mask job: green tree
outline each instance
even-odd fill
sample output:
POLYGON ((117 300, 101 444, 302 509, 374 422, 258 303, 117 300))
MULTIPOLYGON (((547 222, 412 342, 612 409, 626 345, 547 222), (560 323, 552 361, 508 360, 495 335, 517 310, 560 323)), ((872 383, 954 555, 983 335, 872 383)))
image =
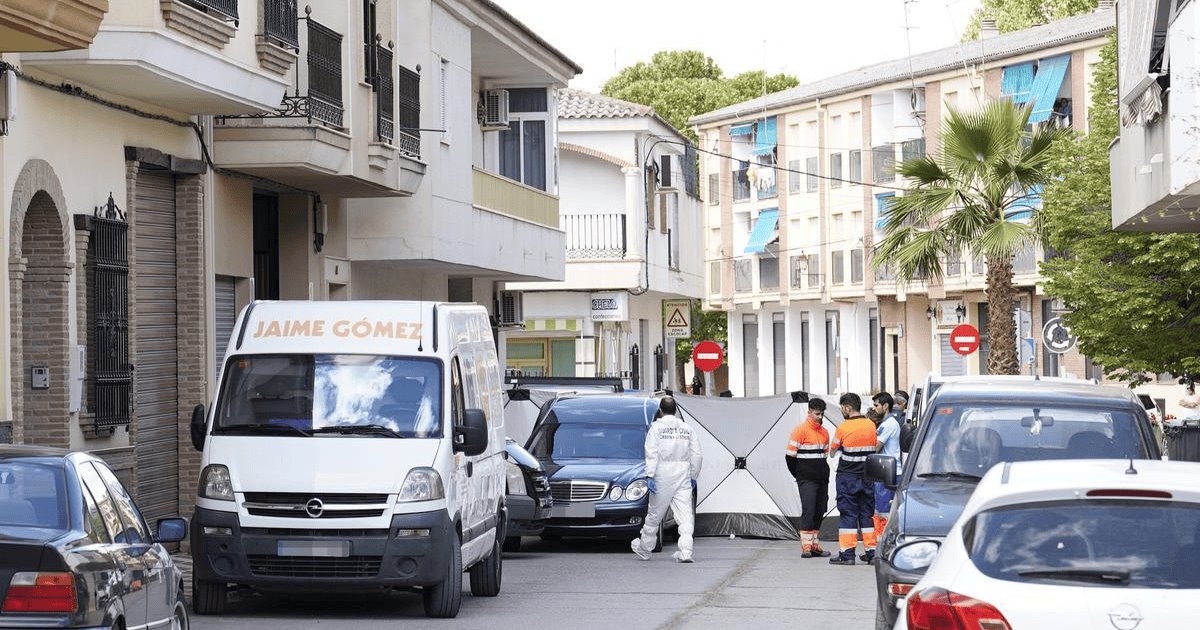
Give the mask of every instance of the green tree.
POLYGON ((1030 109, 1000 99, 975 112, 960 112, 952 109, 939 135, 941 148, 936 156, 922 156, 902 162, 896 169, 910 183, 902 196, 895 197, 887 214, 884 237, 874 253, 874 266, 892 265, 903 282, 922 277, 942 277, 942 259, 968 250, 985 256, 987 268, 986 285, 990 346, 988 369, 991 374, 1019 374, 1013 313, 1016 295, 1011 261, 1018 249, 1036 239, 1035 226, 1006 220, 1007 212, 1023 203, 1030 188, 1047 184, 1050 176, 1047 166, 1051 144, 1070 133, 1062 129, 1040 129, 1032 133, 1026 131, 1030 109))
POLYGON ((1023 29, 1060 19, 1093 11, 1098 7, 1098 0, 983 0, 982 6, 974 13, 964 33, 963 40, 978 40, 981 20, 985 18, 995 19, 1000 32, 1004 33, 1023 29))
POLYGON ((1062 299, 1069 311, 1064 317, 1079 341, 1079 349, 1104 368, 1106 375, 1135 383, 1143 382, 1151 373, 1200 374, 1200 235, 1129 232, 1111 230, 1112 210, 1108 147, 1119 132, 1116 93, 1116 40, 1103 47, 1093 78, 1088 135, 1060 140, 1052 150, 1050 168, 1056 179, 1045 189, 1041 218, 1047 243, 1063 255, 1041 264, 1048 294, 1062 299))
MULTIPOLYGON (((602 95, 652 107, 664 119, 693 142, 698 139, 687 123, 691 117, 761 96, 764 92, 771 93, 795 87, 800 83, 794 76, 783 74, 767 75, 762 71, 749 71, 728 78, 712 59, 702 52, 693 50, 659 51, 648 62, 639 62, 623 69, 604 84, 602 95)), ((676 341, 676 359, 679 366, 689 361, 694 344, 705 339, 724 343, 727 339, 727 317, 723 311, 701 311, 699 302, 692 302, 692 337, 676 341)), ((686 385, 680 381, 675 387, 686 385)))

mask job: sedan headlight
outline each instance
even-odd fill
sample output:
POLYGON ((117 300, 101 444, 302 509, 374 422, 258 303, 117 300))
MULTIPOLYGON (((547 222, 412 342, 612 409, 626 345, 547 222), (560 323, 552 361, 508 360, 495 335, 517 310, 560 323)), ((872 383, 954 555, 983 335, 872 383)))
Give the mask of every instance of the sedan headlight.
POLYGON ((203 469, 200 476, 198 495, 203 498, 218 500, 233 501, 234 495, 229 471, 226 466, 218 464, 210 464, 203 469))
POLYGON ((615 502, 620 501, 622 497, 623 491, 622 486, 614 485, 611 489, 608 495, 608 499, 615 502))
POLYGON ((528 494, 524 475, 520 467, 508 460, 506 467, 507 493, 523 495, 528 494))
POLYGON ((902 545, 896 549, 891 558, 891 564, 896 568, 902 571, 913 572, 920 572, 926 570, 932 563, 940 548, 940 541, 930 539, 928 540, 918 540, 902 545))
POLYGON ((445 495, 442 481, 438 472, 432 468, 423 467, 410 470, 403 483, 396 502, 415 502, 442 499, 445 495))
POLYGON ((633 501, 639 500, 647 494, 648 489, 645 480, 640 479, 631 483, 625 490, 625 496, 626 500, 633 501))

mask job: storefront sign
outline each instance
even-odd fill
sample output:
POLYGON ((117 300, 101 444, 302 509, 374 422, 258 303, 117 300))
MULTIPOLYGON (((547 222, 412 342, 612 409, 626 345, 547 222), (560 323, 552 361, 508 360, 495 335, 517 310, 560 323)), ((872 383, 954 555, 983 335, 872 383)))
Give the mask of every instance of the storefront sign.
POLYGON ((608 292, 591 294, 591 318, 592 322, 615 321, 627 321, 629 317, 628 303, 629 293, 623 292, 608 292))

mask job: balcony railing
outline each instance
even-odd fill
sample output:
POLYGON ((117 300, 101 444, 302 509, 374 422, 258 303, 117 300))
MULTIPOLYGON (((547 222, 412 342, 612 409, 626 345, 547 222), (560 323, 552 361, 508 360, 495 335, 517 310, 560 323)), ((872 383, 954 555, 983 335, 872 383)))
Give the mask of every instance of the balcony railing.
POLYGON ((263 18, 264 31, 263 36, 267 39, 283 46, 299 50, 297 0, 262 0, 264 13, 263 18))
POLYGON ((375 80, 377 103, 376 127, 378 141, 387 144, 391 144, 394 137, 394 101, 393 56, 392 51, 381 45, 375 45, 377 72, 375 80))
POLYGON ((341 58, 342 35, 310 19, 308 23, 308 51, 307 55, 309 91, 308 116, 339 128, 343 127, 342 69, 341 58))
POLYGON ((419 134, 420 122, 420 74, 400 65, 397 74, 398 110, 396 118, 398 126, 396 130, 396 143, 401 152, 414 157, 420 158, 420 138, 419 134))
POLYGON ((562 227, 566 234, 566 259, 571 260, 623 259, 627 250, 626 231, 626 214, 615 214, 585 213, 579 214, 562 215, 562 227))
POLYGON ((186 0, 187 3, 209 14, 215 13, 232 21, 236 21, 239 19, 238 12, 238 0, 186 0))

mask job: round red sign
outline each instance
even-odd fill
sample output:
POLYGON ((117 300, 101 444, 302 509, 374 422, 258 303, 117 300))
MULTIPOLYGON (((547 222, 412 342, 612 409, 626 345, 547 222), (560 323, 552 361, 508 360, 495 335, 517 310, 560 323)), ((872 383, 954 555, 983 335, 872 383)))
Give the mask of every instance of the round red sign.
POLYGON ((703 372, 709 372, 715 370, 722 364, 724 357, 722 349, 720 345, 712 341, 704 341, 697 344, 694 349, 692 357, 696 368, 703 372))
POLYGON ((950 342, 951 348, 957 353, 961 355, 968 355, 974 352, 979 348, 980 342, 980 336, 978 331, 973 325, 967 324, 961 324, 954 328, 951 333, 950 342))

